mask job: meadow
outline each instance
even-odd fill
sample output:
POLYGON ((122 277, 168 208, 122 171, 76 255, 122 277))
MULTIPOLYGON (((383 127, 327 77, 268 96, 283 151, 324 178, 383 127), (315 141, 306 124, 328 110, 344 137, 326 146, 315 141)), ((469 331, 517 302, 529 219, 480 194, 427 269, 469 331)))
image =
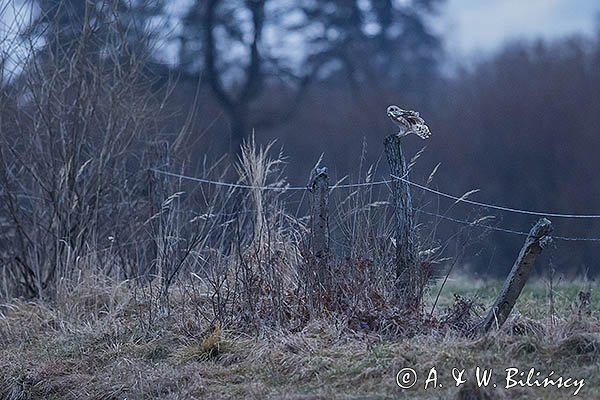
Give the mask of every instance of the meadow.
MULTIPOLYGON (((543 378, 552 371, 564 378, 584 379, 584 384, 575 398, 594 399, 600 397, 600 301, 597 282, 560 282, 552 289, 553 311, 551 306, 548 282, 540 279, 529 283, 519 300, 515 311, 502 330, 474 341, 459 334, 434 328, 410 338, 383 337, 377 333, 351 329, 345 321, 333 317, 314 320, 297 332, 265 329, 260 335, 245 334, 227 327, 201 326, 195 316, 198 303, 208 306, 209 301, 200 297, 182 302, 182 297, 174 295, 172 316, 159 318, 150 329, 139 317, 144 304, 126 283, 100 282, 88 278, 82 280, 73 292, 52 302, 14 300, 0 307, 0 398, 7 399, 238 399, 242 398, 279 399, 571 399, 576 388, 506 386, 505 368, 515 368, 527 372, 532 368, 543 378), (498 387, 477 388, 474 373, 477 366, 493 370, 498 387), (402 368, 413 368, 420 378, 412 389, 400 389, 395 377, 402 368), (584 316, 577 300, 578 292, 592 288, 591 316, 584 316), (464 377, 469 380, 456 388, 452 368, 465 369, 464 377), (436 368, 438 387, 423 388, 431 368, 436 368)), ((480 281, 459 278, 449 280, 440 299, 440 311, 454 304, 454 293, 488 307, 502 284, 497 281, 480 281)))
MULTIPOLYGON (((595 157, 598 71, 597 41, 511 47, 469 73, 448 80, 429 68, 437 57, 438 40, 425 32, 410 34, 405 50, 374 42, 390 35, 364 35, 351 18, 337 18, 328 2, 306 2, 302 11, 290 3, 282 15, 306 14, 305 27, 332 26, 328 46, 315 37, 315 53, 293 69, 265 53, 262 41, 263 18, 277 22, 265 1, 200 1, 177 19, 191 28, 172 39, 200 39, 171 66, 157 61, 154 46, 161 42, 148 31, 156 15, 172 12, 161 6, 146 8, 148 2, 84 1, 25 2, 14 0, 0 6, 0 22, 11 21, 0 33, 0 400, 57 399, 450 399, 454 400, 600 398, 600 299, 593 256, 600 239, 594 232, 593 202, 598 198, 594 162, 571 162, 595 157), (532 257, 519 257, 518 301, 506 323, 492 306, 503 285, 502 275, 524 242, 532 257), (426 125, 394 126, 385 115, 390 103, 418 109, 432 128, 431 151, 410 131, 426 125), (235 17, 242 2, 253 17, 254 33, 235 17), (335 49, 360 34, 351 58, 335 49), (249 37, 252 41, 237 59, 222 58, 249 37), (537 224, 548 230, 538 237, 523 230, 541 216, 537 224), (412 48, 418 35, 432 54, 412 48), (493 373, 481 388, 476 381, 482 371, 493 373), (527 280, 541 251, 537 274, 527 280), (533 212, 528 209, 560 210, 564 213, 533 212), (578 77, 573 85, 562 77, 578 77)), ((378 17, 392 34, 411 15, 410 26, 422 31, 419 21, 434 11, 422 3, 387 2, 378 17)), ((364 13, 358 2, 336 1, 333 9, 364 13)))

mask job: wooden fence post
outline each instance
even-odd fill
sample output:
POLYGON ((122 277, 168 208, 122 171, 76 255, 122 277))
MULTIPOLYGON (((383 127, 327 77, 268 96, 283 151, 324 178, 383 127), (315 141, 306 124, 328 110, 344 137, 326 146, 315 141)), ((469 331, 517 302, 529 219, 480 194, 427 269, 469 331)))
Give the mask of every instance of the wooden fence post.
POLYGON ((544 243, 552 229, 551 222, 545 218, 541 218, 532 228, 525 242, 511 271, 505 281, 502 291, 498 296, 493 306, 479 327, 479 334, 485 334, 493 327, 500 328, 504 323, 508 317, 516 302, 533 269, 537 256, 541 253, 544 243))
MULTIPOLYGON (((396 276, 399 295, 405 305, 419 306, 421 298, 421 289, 424 277, 419 265, 418 260, 414 229, 413 213, 411 196, 408 184, 398 179, 393 179, 393 198, 396 221, 396 276)), ((408 173, 404 156, 401 145, 401 137, 398 133, 386 137, 384 141, 385 150, 392 176, 407 178, 408 173)))
POLYGON ((316 286, 326 290, 330 288, 331 278, 328 264, 329 258, 329 225, 328 221, 329 215, 328 205, 329 189, 329 182, 327 168, 318 168, 310 183, 310 190, 312 194, 311 221, 311 228, 310 245, 312 253, 316 260, 316 265, 317 269, 315 274, 317 279, 316 286))

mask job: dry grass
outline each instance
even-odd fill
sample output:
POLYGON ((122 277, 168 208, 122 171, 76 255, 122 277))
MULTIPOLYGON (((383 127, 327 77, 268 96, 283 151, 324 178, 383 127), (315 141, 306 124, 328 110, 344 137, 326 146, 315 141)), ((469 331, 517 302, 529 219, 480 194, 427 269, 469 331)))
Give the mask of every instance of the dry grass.
MULTIPOLYGON (((54 303, 15 301, 2 305, 0 317, 0 398, 5 399, 149 399, 154 398, 177 399, 200 398, 204 399, 271 398, 310 399, 352 398, 479 399, 549 399, 572 398, 573 389, 544 388, 480 389, 467 383, 458 389, 452 387, 451 368, 466 368, 468 375, 477 365, 503 372, 507 367, 533 368, 547 374, 551 368, 558 374, 586 379, 579 397, 589 399, 600 397, 600 326, 597 290, 592 297, 592 316, 582 319, 575 313, 578 284, 563 284, 556 289, 559 312, 551 322, 541 284, 532 283, 517 304, 522 315, 514 317, 502 331, 475 341, 462 338, 448 331, 436 330, 410 338, 385 338, 369 332, 350 330, 344 319, 333 317, 312 321, 296 334, 273 329, 251 336, 222 327, 199 324, 189 309, 190 305, 174 295, 172 315, 161 318, 150 328, 140 320, 139 310, 142 305, 128 289, 127 284, 79 287, 68 296, 68 301, 58 300, 54 303), (403 367, 413 367, 420 375, 419 388, 403 391, 396 385, 395 374, 403 367), (423 390, 424 374, 435 366, 445 388, 423 390)), ((442 300, 449 305, 452 291, 467 297, 476 295, 487 305, 494 294, 491 285, 468 290, 468 282, 452 282, 442 300)))
MULTIPOLYGON (((176 136, 165 138, 163 100, 171 92, 148 81, 140 58, 129 59, 121 43, 124 32, 111 25, 104 31, 85 26, 81 40, 49 51, 42 57, 31 47, 31 69, 24 70, 19 83, 0 92, 0 180, 1 184, 0 218, 9 228, 0 241, 0 305, 0 399, 47 399, 396 398, 520 398, 553 399, 572 396, 572 390, 522 388, 502 391, 466 385, 451 389, 452 368, 539 368, 587 380, 582 392, 586 398, 600 398, 598 387, 600 352, 598 298, 579 294, 580 284, 557 285, 549 308, 545 286, 531 285, 521 298, 514 317, 502 331, 476 341, 465 339, 465 332, 478 319, 479 303, 489 305, 500 285, 451 279, 431 316, 436 288, 425 294, 425 307, 400 307, 395 279, 394 214, 388 187, 368 185, 336 190, 328 221, 331 286, 321 293, 308 240, 310 197, 304 190, 286 190, 285 157, 251 138, 242 147, 238 161, 229 167, 198 158, 178 145, 195 131, 186 124, 176 136), (156 168, 222 181, 233 170, 244 189, 199 184, 159 175, 156 168), (403 391, 396 385, 396 373, 406 366, 418 370, 419 388, 403 391), (435 366, 445 388, 423 390, 424 373, 435 366), (89 51, 91 43, 104 51, 89 51)), ((421 221, 415 231, 421 257, 420 266, 433 274, 433 265, 458 265, 467 246, 477 246, 472 227, 461 227, 448 238, 438 237, 437 221, 421 221)), ((366 167, 364 151, 356 175, 342 181, 368 183, 378 175, 377 165, 366 167)), ((88 13, 99 12, 92 2, 86 2, 88 13)))

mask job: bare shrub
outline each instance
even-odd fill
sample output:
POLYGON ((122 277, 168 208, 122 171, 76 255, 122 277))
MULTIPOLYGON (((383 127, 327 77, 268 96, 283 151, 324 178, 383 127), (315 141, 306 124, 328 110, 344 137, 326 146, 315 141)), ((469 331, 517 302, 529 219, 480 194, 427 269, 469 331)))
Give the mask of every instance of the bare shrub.
MULTIPOLYGON (((113 21, 99 29, 93 16, 95 9, 91 3, 86 3, 87 17, 78 40, 62 43, 56 40, 41 53, 36 47, 35 39, 29 39, 28 59, 23 61, 25 68, 15 81, 3 87, 2 105, 3 115, 0 121, 0 180, 2 187, 2 219, 10 222, 13 231, 5 244, 2 260, 4 271, 12 285, 8 290, 18 295, 45 297, 51 295, 60 281, 73 279, 79 270, 91 266, 84 261, 89 254, 114 243, 120 244, 139 238, 141 203, 139 179, 141 157, 145 143, 151 141, 156 132, 156 111, 161 104, 158 95, 144 75, 142 57, 132 57, 117 23, 113 21)), ((100 263, 92 267, 102 271, 102 255, 97 253, 100 263)), ((116 276, 119 272, 109 268, 105 273, 116 276)))

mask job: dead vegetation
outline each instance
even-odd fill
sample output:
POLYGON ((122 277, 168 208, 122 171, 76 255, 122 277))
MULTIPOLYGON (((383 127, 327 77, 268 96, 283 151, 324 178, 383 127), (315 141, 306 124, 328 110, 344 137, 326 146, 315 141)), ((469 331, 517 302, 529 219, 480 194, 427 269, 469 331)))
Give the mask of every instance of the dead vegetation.
MULTIPOLYGON (((265 329, 260 335, 250 335, 224 327, 199 324, 193 313, 192 302, 177 295, 171 297, 171 315, 156 322, 151 331, 137 319, 139 302, 127 287, 119 286, 93 289, 94 285, 69 298, 69 302, 14 301, 1 307, 0 328, 0 398, 13 399, 55 398, 137 399, 160 397, 170 399, 199 398, 356 398, 556 399, 573 397, 565 389, 515 388, 509 390, 477 387, 472 384, 426 391, 419 385, 412 390, 402 390, 395 384, 395 375, 402 367, 413 366, 422 377, 434 365, 440 374, 440 381, 451 382, 451 368, 473 369, 478 366, 502 370, 509 367, 551 369, 560 374, 587 379, 581 395, 591 399, 599 395, 600 374, 596 368, 600 358, 599 317, 596 310, 589 318, 581 319, 574 313, 565 312, 576 302, 565 302, 558 308, 562 315, 554 325, 550 324, 547 302, 535 283, 525 294, 519 305, 527 314, 511 319, 504 330, 474 341, 448 330, 434 329, 411 338, 391 338, 363 329, 352 330, 341 320, 333 318, 313 320, 294 333, 279 329, 265 329), (531 315, 538 316, 534 325, 531 315)), ((478 295, 482 301, 490 301, 495 294, 490 288, 471 290, 467 281, 451 284, 449 289, 478 295)), ((559 285, 557 295, 564 294, 580 284, 559 285)), ((594 311, 599 301, 594 298, 594 311)))
MULTIPOLYGON (((599 350, 597 303, 589 289, 567 302, 576 312, 556 306, 549 321, 518 316, 501 331, 474 341, 466 338, 481 319, 479 302, 458 294, 445 311, 436 312, 437 301, 450 298, 433 281, 436 265, 450 261, 446 279, 474 237, 472 226, 459 229, 450 239, 436 236, 436 220, 410 226, 411 261, 420 274, 409 279, 413 302, 404 303, 398 294, 398 255, 401 244, 395 240, 395 203, 387 188, 371 186, 379 166, 366 166, 362 158, 354 181, 363 185, 336 191, 327 228, 329 244, 325 263, 314 255, 308 240, 311 225, 306 215, 311 205, 306 190, 291 190, 285 176, 286 157, 271 144, 262 147, 252 138, 242 146, 238 159, 228 165, 224 160, 198 160, 179 146, 183 138, 194 134, 189 125, 170 137, 161 131, 162 106, 170 88, 158 87, 146 75, 141 58, 122 58, 129 50, 117 25, 102 30, 90 26, 77 41, 54 44, 39 54, 30 42, 28 67, 17 81, 1 83, 0 156, 0 219, 6 223, 0 253, 0 399, 64 398, 311 398, 386 397, 431 398, 427 391, 402 392, 395 383, 395 372, 406 366, 425 369, 435 366, 446 375, 456 366, 473 367, 478 363, 509 366, 512 362, 538 363, 542 360, 568 372, 575 360, 580 368, 572 373, 597 381, 599 350), (236 183, 226 185, 191 182, 162 172, 190 172, 205 178, 236 183), (318 278, 319 267, 328 270, 327 291, 318 278)), ((467 386, 451 393, 458 398, 490 398, 496 395, 467 386)), ((555 392, 535 392, 538 398, 555 398, 555 392)), ((534 392, 520 389, 519 399, 534 392)))

